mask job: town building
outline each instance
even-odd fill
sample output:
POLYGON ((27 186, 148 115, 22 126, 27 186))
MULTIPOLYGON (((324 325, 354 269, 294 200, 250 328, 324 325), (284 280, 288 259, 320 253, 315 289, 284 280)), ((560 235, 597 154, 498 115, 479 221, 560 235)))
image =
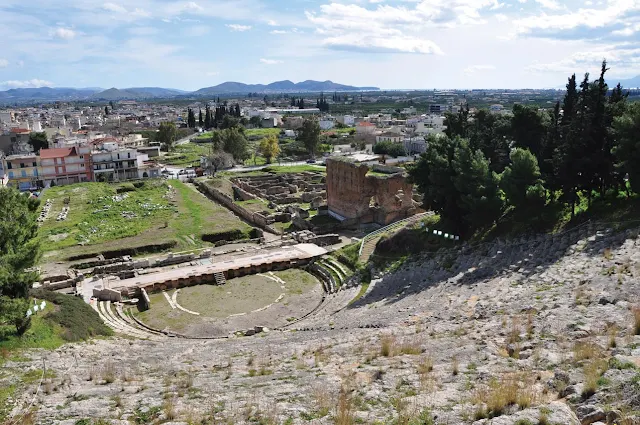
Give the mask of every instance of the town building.
POLYGON ((46 149, 42 149, 39 154, 40 160, 41 176, 45 187, 92 181, 93 179, 91 163, 91 148, 88 146, 80 146, 46 149))
POLYGON ((402 143, 404 139, 404 137, 400 134, 393 132, 387 131, 375 136, 377 137, 376 138, 375 143, 383 142, 402 143))
POLYGON ((9 185, 17 188, 22 191, 35 190, 42 187, 42 179, 39 170, 39 157, 34 154, 18 154, 7 156, 5 159, 7 176, 9 185))
POLYGON ((320 129, 325 131, 334 128, 335 124, 336 123, 332 120, 320 120, 319 123, 320 129))
POLYGON ((104 142, 98 149, 91 151, 94 179, 97 181, 121 181, 154 177, 158 177, 160 171, 158 166, 154 162, 149 160, 149 156, 134 149, 130 148, 122 148, 115 142, 104 142))
POLYGON ((351 115, 344 115, 336 117, 336 121, 346 126, 351 127, 355 125, 355 117, 351 115))

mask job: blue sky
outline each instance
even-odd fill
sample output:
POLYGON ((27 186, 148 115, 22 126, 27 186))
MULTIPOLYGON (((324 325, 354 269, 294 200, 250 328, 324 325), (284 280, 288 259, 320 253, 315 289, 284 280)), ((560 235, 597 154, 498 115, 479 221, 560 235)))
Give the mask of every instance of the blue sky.
POLYGON ((601 59, 608 58, 611 78, 626 78, 640 74, 640 0, 565 1, 555 0, 205 0, 181 1, 151 0, 0 0, 0 36, 3 41, 0 51, 0 88, 51 86, 64 87, 107 87, 158 86, 192 90, 228 81, 264 83, 280 80, 328 79, 345 84, 377 86, 383 88, 537 88, 562 86, 570 73, 598 72, 601 59))

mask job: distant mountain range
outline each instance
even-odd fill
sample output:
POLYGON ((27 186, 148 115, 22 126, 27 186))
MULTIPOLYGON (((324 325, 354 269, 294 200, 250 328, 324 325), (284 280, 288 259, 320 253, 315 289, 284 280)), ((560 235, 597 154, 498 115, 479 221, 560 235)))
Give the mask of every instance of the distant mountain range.
POLYGON ((619 81, 622 86, 624 88, 640 88, 640 75, 637 76, 629 79, 623 80, 618 80, 618 81, 614 80, 611 82, 615 81, 615 84, 614 84, 609 83, 612 87, 616 85, 619 81))
POLYGON ((358 87, 339 84, 328 80, 323 82, 311 80, 307 80, 299 83, 294 83, 289 80, 284 80, 265 85, 261 84, 247 84, 236 82, 227 82, 211 87, 203 88, 192 93, 198 95, 226 94, 237 93, 239 94, 252 92, 263 93, 304 92, 313 92, 350 91, 378 91, 379 87, 358 87))
POLYGON ((378 87, 358 87, 340 84, 329 81, 318 81, 308 80, 298 83, 286 80, 265 85, 261 84, 247 84, 236 82, 227 82, 211 87, 204 88, 191 92, 181 90, 156 87, 137 87, 120 89, 116 88, 103 89, 99 88, 53 88, 49 87, 33 88, 18 88, 0 92, 0 103, 8 104, 41 101, 106 100, 138 100, 158 98, 201 97, 219 95, 259 93, 288 93, 350 91, 378 91, 378 87))

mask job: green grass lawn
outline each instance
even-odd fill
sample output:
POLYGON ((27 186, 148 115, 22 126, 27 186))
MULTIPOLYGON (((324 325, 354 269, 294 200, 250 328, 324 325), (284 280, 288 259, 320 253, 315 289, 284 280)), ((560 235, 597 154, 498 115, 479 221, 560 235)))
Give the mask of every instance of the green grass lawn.
POLYGON ((249 129, 245 130, 245 134, 247 138, 261 138, 266 137, 272 135, 278 136, 282 130, 278 128, 261 128, 259 129, 249 129))
POLYGON ((113 332, 102 321, 94 310, 80 298, 43 290, 34 290, 34 296, 39 304, 43 299, 48 303, 44 311, 32 315, 31 326, 23 336, 15 335, 15 328, 11 326, 0 326, 0 361, 9 354, 17 355, 18 350, 36 348, 55 349, 67 342, 81 341, 96 336, 111 336, 113 332))
POLYGON ((59 250, 80 244, 91 245, 137 235, 156 224, 170 219, 175 209, 168 198, 170 192, 168 184, 161 180, 149 180, 140 188, 135 188, 129 183, 121 185, 105 183, 84 183, 53 188, 45 192, 44 199, 53 199, 53 204, 49 217, 40 229, 39 234, 43 241, 43 247, 45 251, 59 250), (57 221, 57 216, 63 207, 65 198, 69 198, 69 212, 65 221, 57 221), (118 194, 118 188, 126 188, 134 190, 118 194))
POLYGON ((176 166, 185 166, 198 165, 199 167, 201 157, 209 154, 212 144, 210 143, 197 143, 189 142, 175 147, 173 151, 168 153, 161 158, 161 162, 167 165, 176 166))
POLYGON ((309 165, 280 166, 275 166, 267 167, 261 171, 265 172, 269 172, 278 174, 295 173, 305 172, 309 171, 318 173, 322 174, 326 174, 326 168, 322 166, 318 165, 313 165, 309 164, 309 165))
MULTIPOLYGON (((97 252, 177 241, 177 249, 191 249, 210 245, 200 239, 202 234, 206 234, 237 229, 247 233, 251 227, 232 214, 224 207, 206 198, 192 186, 176 180, 159 180, 145 180, 143 187, 118 195, 126 198, 115 198, 118 187, 123 185, 103 183, 85 183, 54 188, 45 192, 43 199, 53 199, 53 205, 49 218, 40 229, 39 234, 43 242, 43 249, 55 258, 65 257, 85 252, 97 252), (70 209, 67 220, 59 222, 55 220, 66 197, 70 197, 70 209)), ((130 183, 126 183, 127 187, 134 188, 130 183)))
POLYGON ((284 271, 273 272, 286 283, 283 290, 281 284, 264 276, 251 275, 229 280, 226 284, 221 286, 211 285, 200 285, 181 289, 177 297, 178 303, 189 310, 200 313, 200 317, 177 310, 173 310, 161 293, 150 294, 151 308, 143 312, 134 312, 140 320, 153 327, 162 329, 166 327, 178 332, 183 332, 188 328, 201 322, 201 317, 223 319, 234 314, 247 313, 273 303, 281 294, 285 294, 285 298, 281 302, 287 302, 287 297, 294 297, 305 293, 313 289, 319 283, 317 279, 308 273, 300 269, 291 269, 284 271))

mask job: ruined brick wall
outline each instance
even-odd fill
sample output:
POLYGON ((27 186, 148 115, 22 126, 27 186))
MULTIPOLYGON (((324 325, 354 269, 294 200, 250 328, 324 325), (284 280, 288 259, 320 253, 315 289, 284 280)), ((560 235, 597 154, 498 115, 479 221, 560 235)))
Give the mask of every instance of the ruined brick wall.
POLYGON ((376 176, 367 176, 369 169, 368 165, 352 163, 336 159, 327 159, 327 203, 329 210, 347 219, 355 219, 362 223, 376 223, 385 225, 395 220, 405 218, 418 212, 413 200, 413 188, 402 174, 391 175, 386 177, 376 176))

